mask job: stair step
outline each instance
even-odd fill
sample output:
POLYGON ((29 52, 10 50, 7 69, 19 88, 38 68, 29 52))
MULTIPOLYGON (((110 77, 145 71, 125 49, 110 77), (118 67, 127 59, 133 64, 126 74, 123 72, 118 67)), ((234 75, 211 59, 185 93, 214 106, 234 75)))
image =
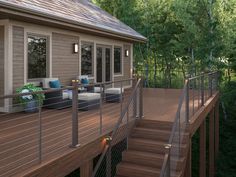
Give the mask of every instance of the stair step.
POLYGON ((160 174, 160 169, 149 167, 144 166, 140 165, 133 164, 125 162, 121 162, 121 163, 117 165, 117 175, 123 176, 126 177, 158 177, 160 174))
POLYGON ((173 124, 172 122, 162 121, 157 121, 149 120, 141 119, 143 120, 139 120, 137 123, 137 127, 149 128, 154 129, 164 130, 168 130, 171 131, 173 124))
MULTIPOLYGON (((150 140, 145 139, 141 138, 132 138, 132 136, 129 140, 129 149, 131 150, 140 151, 149 152, 153 153, 164 154, 166 151, 164 147, 164 146, 166 143, 166 142, 150 140)), ((186 144, 182 144, 183 145, 180 145, 181 154, 187 147, 187 145, 186 144)), ((176 151, 177 153, 177 145, 173 145, 172 149, 174 153, 176 151)))
POLYGON ((158 140, 165 141, 167 143, 170 137, 170 131, 168 130, 162 130, 147 128, 139 127, 135 127, 133 130, 132 134, 131 132, 131 137, 142 138, 147 139, 158 140))
POLYGON ((127 150, 129 151, 124 151, 122 155, 122 160, 125 162, 127 162, 139 165, 145 165, 151 167, 158 168, 162 166, 164 158, 164 154, 158 154, 145 152, 137 151, 127 150))

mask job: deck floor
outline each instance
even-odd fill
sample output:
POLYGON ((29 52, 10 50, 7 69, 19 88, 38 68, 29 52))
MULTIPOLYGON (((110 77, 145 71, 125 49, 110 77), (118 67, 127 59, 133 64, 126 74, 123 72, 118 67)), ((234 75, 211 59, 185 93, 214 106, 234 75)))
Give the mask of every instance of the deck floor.
MULTIPOLYGON (((0 177, 17 176, 17 174, 40 164, 53 160, 69 152, 73 151, 73 148, 70 148, 71 143, 72 121, 71 123, 72 108, 64 109, 63 110, 43 109, 41 116, 42 123, 41 132, 42 137, 40 140, 40 129, 39 127, 40 121, 38 113, 33 114, 25 113, 5 114, 0 114, 0 177), (40 141, 42 145, 41 158, 39 157, 40 141)), ((107 133, 111 131, 116 123, 120 115, 121 106, 120 103, 104 103, 102 112, 103 114, 102 125, 102 129, 100 129, 101 122, 100 121, 100 113, 99 109, 92 110, 83 112, 79 112, 79 143, 83 146, 107 133)), ((145 119, 164 121, 173 121, 175 117, 181 90, 171 89, 144 89, 144 113, 145 119)), ((131 91, 125 91, 126 96, 123 102, 126 103, 131 91)))

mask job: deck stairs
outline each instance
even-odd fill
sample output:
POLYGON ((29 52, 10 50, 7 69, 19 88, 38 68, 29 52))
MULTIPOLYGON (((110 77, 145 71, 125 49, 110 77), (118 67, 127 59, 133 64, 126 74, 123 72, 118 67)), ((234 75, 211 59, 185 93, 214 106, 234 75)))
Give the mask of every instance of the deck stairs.
MULTIPOLYGON (((165 144, 167 144, 170 137, 172 126, 173 123, 169 122, 157 121, 147 120, 139 120, 135 127, 133 129, 129 138, 127 150, 123 152, 122 157, 122 161, 117 165, 116 172, 116 177, 159 177, 163 163, 166 150, 165 149, 165 144)), ((172 173, 171 177, 183 177, 185 169, 188 149, 188 145, 189 137, 187 133, 183 137, 183 142, 181 145, 181 158, 171 158, 171 161, 177 161, 177 165, 175 171, 171 170, 175 173, 172 173)), ((171 148, 175 148, 174 144, 171 148)))

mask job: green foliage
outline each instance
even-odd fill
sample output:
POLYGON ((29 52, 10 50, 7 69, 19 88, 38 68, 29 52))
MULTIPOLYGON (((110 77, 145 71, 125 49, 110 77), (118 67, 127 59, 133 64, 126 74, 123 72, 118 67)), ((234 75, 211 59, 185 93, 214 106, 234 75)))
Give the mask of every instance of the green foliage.
POLYGON ((33 84, 29 83, 23 86, 24 87, 18 88, 16 89, 16 93, 20 93, 19 94, 23 92, 21 91, 27 90, 31 93, 33 93, 30 96, 32 95, 32 99, 31 98, 26 96, 27 97, 20 96, 19 98, 18 96, 18 101, 24 105, 28 102, 32 100, 35 100, 37 101, 39 105, 42 105, 43 103, 44 98, 45 100, 45 95, 40 93, 36 94, 33 92, 37 92, 42 91, 42 88, 34 86, 33 84))

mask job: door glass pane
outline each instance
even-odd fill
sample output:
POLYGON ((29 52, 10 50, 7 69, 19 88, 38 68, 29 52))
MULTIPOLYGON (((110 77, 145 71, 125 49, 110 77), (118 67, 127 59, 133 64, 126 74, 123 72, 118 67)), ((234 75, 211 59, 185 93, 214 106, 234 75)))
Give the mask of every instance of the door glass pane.
POLYGON ((47 38, 45 37, 36 36, 32 35, 29 35, 28 38, 28 79, 45 78, 47 75, 47 38))
POLYGON ((111 81, 111 50, 108 48, 106 48, 105 53, 105 62, 106 60, 105 68, 105 74, 106 82, 109 81, 111 81))
POLYGON ((102 48, 101 47, 97 47, 97 82, 102 82, 102 77, 103 79, 102 74, 102 48))
POLYGON ((88 44, 84 43, 86 44, 82 44, 81 51, 81 74, 84 75, 91 75, 89 76, 93 75, 93 69, 92 71, 93 61, 93 46, 92 44, 88 44))

